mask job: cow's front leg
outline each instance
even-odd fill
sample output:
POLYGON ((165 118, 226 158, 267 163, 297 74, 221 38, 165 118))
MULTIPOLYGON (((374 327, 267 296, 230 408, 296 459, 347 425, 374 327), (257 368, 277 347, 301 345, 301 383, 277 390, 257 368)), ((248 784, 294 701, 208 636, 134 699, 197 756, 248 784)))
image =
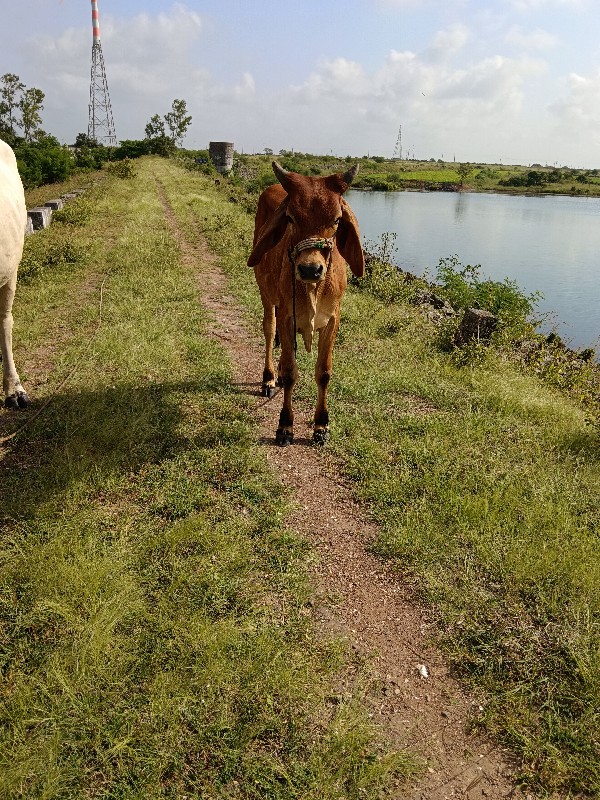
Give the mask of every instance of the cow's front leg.
POLYGON ((6 284, 0 291, 0 350, 2 357, 3 387, 5 398, 5 407, 12 409, 22 409, 28 405, 28 397, 21 383, 15 367, 12 351, 12 339, 13 319, 11 310, 14 293, 14 287, 10 284, 6 284))
POLYGON ((293 425, 294 417, 292 403, 293 390, 298 378, 298 372, 294 347, 294 330, 293 319, 288 318, 281 321, 280 325, 281 351, 281 358, 279 364, 279 382, 283 389, 284 396, 282 408, 280 414, 278 427, 276 433, 276 443, 282 446, 287 446, 293 442, 293 425))
POLYGON ((263 329, 265 340, 265 358, 261 391, 262 396, 270 398, 274 395, 276 387, 273 358, 273 347, 276 331, 275 307, 269 304, 263 300, 264 311, 263 318, 263 329))
POLYGON ((327 405, 327 392, 331 376, 333 347, 339 326, 340 312, 339 308, 319 334, 318 355, 315 370, 315 377, 318 393, 314 421, 313 441, 320 445, 325 444, 329 439, 329 415, 327 405))

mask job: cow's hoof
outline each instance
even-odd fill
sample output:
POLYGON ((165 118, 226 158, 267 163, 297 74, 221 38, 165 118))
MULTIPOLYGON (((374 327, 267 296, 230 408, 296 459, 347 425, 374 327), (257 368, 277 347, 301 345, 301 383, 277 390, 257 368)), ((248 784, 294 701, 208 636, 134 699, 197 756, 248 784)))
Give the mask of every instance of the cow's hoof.
POLYGON ((18 392, 5 398, 5 408, 12 410, 17 410, 26 408, 29 402, 28 395, 24 392, 18 392))
POLYGON ((313 442, 317 445, 323 446, 329 441, 330 435, 328 428, 319 428, 314 430, 313 435, 313 442))
POLYGON ((266 384, 262 384, 261 393, 262 397, 271 398, 275 395, 276 388, 272 385, 266 384))
POLYGON ((276 432, 276 438, 275 436, 276 444, 282 446, 287 446, 293 444, 293 431, 286 429, 278 428, 276 432))

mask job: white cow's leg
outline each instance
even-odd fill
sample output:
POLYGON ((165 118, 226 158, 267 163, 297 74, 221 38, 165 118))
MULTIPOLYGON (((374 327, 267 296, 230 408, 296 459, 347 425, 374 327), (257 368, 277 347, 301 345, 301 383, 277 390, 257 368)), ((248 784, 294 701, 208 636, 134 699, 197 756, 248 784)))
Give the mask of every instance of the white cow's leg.
POLYGON ((5 398, 5 404, 7 408, 24 408, 28 402, 27 395, 22 385, 14 363, 12 351, 12 331, 13 327, 12 306, 15 290, 16 277, 13 281, 4 285, 0 290, 0 348, 2 357, 3 377, 3 387, 5 398))

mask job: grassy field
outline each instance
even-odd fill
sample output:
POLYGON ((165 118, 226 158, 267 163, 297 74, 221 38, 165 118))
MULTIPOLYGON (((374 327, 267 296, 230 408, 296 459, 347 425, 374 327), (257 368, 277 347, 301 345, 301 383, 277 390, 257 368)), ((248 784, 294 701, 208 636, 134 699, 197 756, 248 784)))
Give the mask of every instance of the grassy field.
MULTIPOLYGON (((183 265, 162 220, 153 176, 159 176, 185 235, 208 237, 251 321, 258 325, 259 303, 251 272, 244 266, 252 232, 251 201, 225 180, 217 190, 211 180, 158 159, 141 162, 133 181, 109 180, 93 195, 96 212, 84 226, 59 225, 51 236, 75 238, 76 248, 56 244, 59 254, 20 288, 17 313, 20 356, 37 351, 55 364, 43 392, 58 392, 51 406, 21 436, 2 464, 3 521, 0 656, 3 668, 0 797, 153 797, 375 797, 402 759, 381 757, 360 709, 331 707, 327 699, 344 654, 316 643, 302 610, 309 596, 304 572, 305 544, 280 527, 285 500, 255 444, 243 396, 232 387, 222 351, 207 339, 192 274, 183 265), (76 366, 72 380, 61 389, 60 379, 76 366)), ((376 548, 435 612, 444 649, 466 683, 486 695, 481 723, 523 757, 523 781, 540 795, 597 796, 600 792, 600 547, 599 433, 576 402, 495 356, 462 367, 439 346, 439 332, 422 310, 405 302, 386 303, 356 287, 346 295, 331 387, 332 454, 383 531, 376 548)), ((311 356, 302 353, 300 396, 313 397, 311 356)))
MULTIPOLYGON (((394 563, 400 576, 414 583, 422 598, 436 609, 442 643, 460 675, 487 695, 482 723, 523 757, 523 780, 537 791, 596 797, 600 792, 600 561, 600 444, 597 425, 590 424, 587 410, 562 393, 519 371, 500 355, 489 354, 481 363, 458 365, 455 357, 441 349, 439 331, 421 309, 400 301, 385 304, 367 292, 351 289, 346 297, 331 386, 332 448, 360 498, 383 528, 377 551, 394 563)), ((236 203, 210 207, 179 179, 171 178, 171 190, 183 225, 199 221, 233 279, 233 287, 258 326, 259 310, 252 277, 245 268, 253 220, 236 203)), ((299 384, 298 395, 310 398, 313 390, 309 377, 299 384)), ((311 376, 311 358, 302 353, 301 375, 311 376)), ((225 200, 230 190, 222 183, 225 200)))
MULTIPOLYGON (((0 798, 13 798, 305 798, 376 797, 389 781, 410 769, 410 759, 381 751, 358 699, 340 703, 333 691, 346 655, 338 645, 316 641, 307 613, 306 545, 282 525, 287 497, 265 465, 243 395, 233 385, 223 350, 206 336, 207 321, 199 305, 197 271, 182 264, 176 243, 167 232, 154 178, 156 171, 176 182, 185 177, 191 192, 198 184, 166 162, 147 160, 133 180, 106 179, 63 221, 29 239, 15 311, 16 357, 37 409, 47 397, 53 402, 17 436, 2 458, 0 572, 0 798)), ((1 417, 3 434, 15 428, 17 417, 1 417)))

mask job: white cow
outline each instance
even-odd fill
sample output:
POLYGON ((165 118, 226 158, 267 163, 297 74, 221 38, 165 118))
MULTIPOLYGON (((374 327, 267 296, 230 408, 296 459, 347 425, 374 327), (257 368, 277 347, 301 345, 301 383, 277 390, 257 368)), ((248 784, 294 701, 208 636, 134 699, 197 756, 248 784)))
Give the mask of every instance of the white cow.
POLYGON ((13 325, 12 308, 17 279, 17 270, 22 256, 27 215, 24 192, 13 151, 4 141, 0 140, 0 344, 3 372, 3 388, 5 396, 5 407, 14 409, 23 408, 28 404, 27 395, 21 383, 15 367, 12 351, 12 331, 13 325))

